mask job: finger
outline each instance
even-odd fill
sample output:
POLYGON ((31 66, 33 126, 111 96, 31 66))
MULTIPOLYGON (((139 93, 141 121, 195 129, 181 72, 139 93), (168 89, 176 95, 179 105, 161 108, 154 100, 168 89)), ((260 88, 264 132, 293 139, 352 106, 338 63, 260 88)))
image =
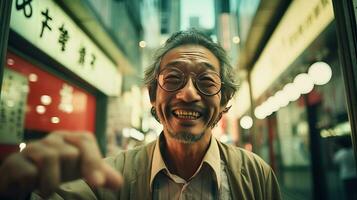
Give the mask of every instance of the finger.
POLYGON ((41 172, 42 174, 40 177, 39 182, 40 180, 39 186, 39 190, 40 192, 45 198, 50 196, 58 187, 60 183, 59 155, 56 151, 51 149, 47 151, 44 157, 44 161, 43 164, 47 167, 43 167, 41 172))
POLYGON ((85 133, 69 134, 62 132, 61 134, 65 135, 64 139, 79 148, 82 159, 82 169, 83 175, 87 182, 92 186, 102 186, 107 187, 113 189, 119 189, 123 183, 123 179, 121 175, 116 171, 104 162, 101 155, 96 142, 95 138, 91 134, 85 133))
POLYGON ((50 134, 52 135, 48 137, 42 142, 46 145, 50 146, 55 149, 59 154, 60 160, 61 182, 64 182, 74 180, 80 178, 80 171, 79 164, 80 154, 79 149, 73 145, 70 144, 64 141, 63 136, 59 134, 50 134))
POLYGON ((124 181, 122 176, 114 169, 106 163, 105 164, 104 162, 102 167, 104 172, 105 179, 105 183, 104 186, 111 189, 116 190, 120 189, 122 186, 124 181))
POLYGON ((34 142, 26 147, 24 151, 24 155, 30 160, 34 162, 38 169, 41 174, 38 179, 37 187, 42 197, 49 197, 58 187, 60 183, 59 155, 57 151, 51 147, 47 146, 41 142, 34 142))
POLYGON ((80 167, 82 174, 83 178, 92 186, 102 186, 105 182, 105 177, 103 172, 102 165, 103 160, 95 140, 91 134, 78 133, 70 135, 65 135, 64 140, 75 146, 79 149, 80 153, 80 161, 81 159, 80 167))
POLYGON ((1 196, 7 196, 16 198, 20 199, 23 198, 33 190, 34 190, 36 185, 38 172, 36 166, 31 162, 24 157, 21 153, 17 153, 9 156, 2 164, 0 168, 0 192, 1 196))
POLYGON ((73 180, 77 179, 81 177, 80 171, 80 154, 79 150, 71 145, 65 145, 64 148, 67 148, 61 152, 61 178, 62 182, 70 181, 73 180))

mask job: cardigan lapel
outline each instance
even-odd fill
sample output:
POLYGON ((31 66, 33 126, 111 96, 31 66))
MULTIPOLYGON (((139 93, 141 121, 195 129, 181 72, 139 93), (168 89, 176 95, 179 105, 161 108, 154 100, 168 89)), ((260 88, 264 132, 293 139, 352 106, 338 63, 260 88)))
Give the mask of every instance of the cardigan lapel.
POLYGON ((135 167, 135 177, 134 181, 131 182, 130 187, 130 199, 136 200, 138 199, 147 200, 151 200, 152 196, 150 186, 150 178, 152 162, 153 154, 156 143, 151 143, 153 144, 148 145, 144 154, 140 155, 140 163, 136 162, 137 166, 133 166, 134 169, 135 167))
POLYGON ((222 145, 222 143, 217 140, 217 143, 220 149, 221 155, 221 159, 226 163, 228 178, 229 184, 231 188, 234 188, 234 190, 231 190, 232 194, 232 199, 244 199, 246 198, 242 195, 243 191, 237 189, 242 189, 242 185, 240 179, 242 179, 241 166, 241 161, 240 157, 236 153, 235 156, 231 156, 232 153, 230 152, 231 150, 222 145))

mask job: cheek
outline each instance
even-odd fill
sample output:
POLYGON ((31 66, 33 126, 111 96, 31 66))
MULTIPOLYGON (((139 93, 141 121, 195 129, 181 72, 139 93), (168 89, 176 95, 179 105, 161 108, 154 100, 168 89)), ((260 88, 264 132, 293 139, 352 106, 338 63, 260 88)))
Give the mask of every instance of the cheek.
POLYGON ((211 113, 210 112, 210 117, 214 119, 212 120, 216 119, 221 111, 220 101, 221 99, 219 94, 219 96, 217 95, 208 102, 209 109, 211 113))
POLYGON ((163 106, 161 105, 166 104, 168 103, 170 94, 166 93, 168 92, 163 91, 160 89, 158 89, 156 93, 156 105, 159 106, 163 106))
POLYGON ((225 107, 221 106, 221 95, 219 95, 215 102, 215 114, 217 118, 221 112, 222 112, 224 108, 225 107))
POLYGON ((222 108, 221 103, 222 98, 220 97, 222 97, 220 93, 219 94, 215 96, 216 97, 212 100, 212 102, 213 100, 212 105, 214 105, 215 110, 217 110, 217 112, 221 112, 221 106, 222 108))
POLYGON ((162 118, 163 118, 165 113, 164 113, 167 108, 167 106, 169 102, 169 96, 171 95, 165 94, 167 92, 161 91, 159 88, 156 93, 156 97, 155 106, 159 117, 162 118))

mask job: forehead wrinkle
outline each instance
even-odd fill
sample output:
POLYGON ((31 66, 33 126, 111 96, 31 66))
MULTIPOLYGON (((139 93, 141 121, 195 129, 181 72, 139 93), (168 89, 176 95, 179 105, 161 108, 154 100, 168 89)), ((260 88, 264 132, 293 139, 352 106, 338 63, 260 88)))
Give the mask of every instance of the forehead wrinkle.
POLYGON ((201 62, 203 63, 199 63, 201 64, 205 66, 205 67, 210 69, 214 71, 217 69, 211 64, 207 62, 201 62))
POLYGON ((165 64, 165 67, 172 67, 181 66, 185 64, 185 62, 181 61, 172 61, 170 62, 165 64))
MULTIPOLYGON (((214 71, 216 71, 216 68, 210 63, 206 61, 209 60, 207 56, 204 52, 196 51, 185 51, 183 52, 179 52, 180 55, 182 55, 182 57, 187 58, 188 56, 188 59, 193 61, 197 63, 199 65, 203 65, 205 67, 214 71), (197 57, 199 58, 195 58, 195 56, 197 57), (201 62, 196 62, 199 61, 201 62)), ((214 57, 216 57, 215 54, 214 57)), ((218 67, 220 67, 219 65, 218 67)))
POLYGON ((164 54, 161 60, 160 68, 167 66, 170 67, 179 66, 183 67, 185 66, 189 67, 194 67, 196 66, 202 69, 207 69, 212 70, 218 72, 220 71, 221 63, 217 56, 208 49, 203 46, 198 45, 183 45, 170 50, 164 54))
MULTIPOLYGON (((166 63, 164 67, 175 67, 180 66, 191 65, 187 62, 183 61, 171 61, 173 62, 166 63)), ((216 69, 213 65, 207 62, 201 62, 194 64, 198 66, 204 66, 202 67, 207 68, 211 70, 215 71, 216 69)))
POLYGON ((204 52, 194 51, 182 51, 184 52, 179 52, 179 53, 182 57, 187 58, 194 60, 203 59, 208 59, 206 54, 204 52))

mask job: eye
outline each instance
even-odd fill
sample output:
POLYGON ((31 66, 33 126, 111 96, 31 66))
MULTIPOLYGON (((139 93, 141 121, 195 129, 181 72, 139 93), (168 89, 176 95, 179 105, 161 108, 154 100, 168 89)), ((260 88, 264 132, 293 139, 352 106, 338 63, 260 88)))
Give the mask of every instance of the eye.
POLYGON ((177 74, 167 74, 166 76, 165 74, 165 79, 178 79, 181 77, 177 74))
POLYGON ((178 74, 169 74, 164 77, 164 81, 175 82, 177 82, 181 80, 183 78, 178 74))
POLYGON ((204 75, 199 77, 198 81, 203 84, 208 84, 217 85, 215 84, 219 83, 219 79, 218 76, 207 74, 204 75))
POLYGON ((214 82, 215 80, 214 81, 213 77, 206 75, 201 77, 200 78, 199 80, 201 81, 205 81, 210 82, 208 81, 214 82))
POLYGON ((183 78, 180 72, 179 72, 175 70, 166 70, 163 75, 163 80, 162 85, 164 85, 166 87, 175 87, 181 84, 183 78))

